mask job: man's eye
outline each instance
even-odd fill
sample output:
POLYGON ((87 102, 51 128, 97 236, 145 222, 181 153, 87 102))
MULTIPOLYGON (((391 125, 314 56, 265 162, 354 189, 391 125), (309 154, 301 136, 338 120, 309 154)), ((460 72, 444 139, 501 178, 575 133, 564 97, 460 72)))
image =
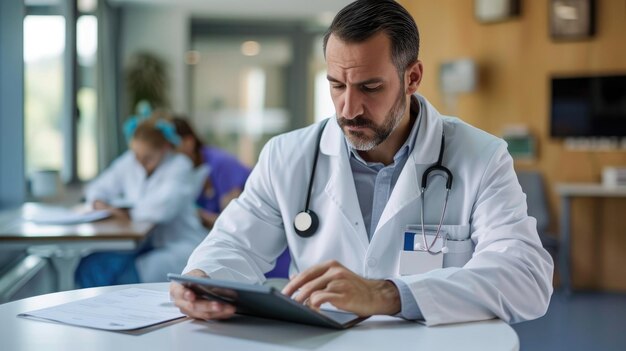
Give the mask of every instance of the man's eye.
POLYGON ((379 84, 371 84, 369 85, 365 85, 361 88, 365 91, 371 92, 379 90, 381 87, 381 85, 379 84))
POLYGON ((339 84, 332 85, 332 88, 335 89, 342 89, 346 86, 341 84, 340 84, 339 84))

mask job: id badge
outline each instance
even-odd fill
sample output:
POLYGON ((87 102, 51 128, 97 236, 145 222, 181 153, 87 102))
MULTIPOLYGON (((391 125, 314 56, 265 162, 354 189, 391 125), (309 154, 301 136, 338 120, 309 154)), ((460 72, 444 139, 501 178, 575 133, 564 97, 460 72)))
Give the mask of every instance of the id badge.
MULTIPOLYGON (((428 272, 432 270, 442 268, 443 264, 444 253, 440 252, 443 246, 444 240, 446 233, 440 232, 440 237, 431 248, 431 251, 440 253, 434 254, 427 251, 423 248, 423 237, 421 229, 417 230, 412 228, 407 228, 404 234, 404 247, 400 254, 399 273, 401 276, 419 274, 428 272)), ((425 236, 428 244, 432 243, 436 236, 436 232, 430 231, 425 231, 425 236)))

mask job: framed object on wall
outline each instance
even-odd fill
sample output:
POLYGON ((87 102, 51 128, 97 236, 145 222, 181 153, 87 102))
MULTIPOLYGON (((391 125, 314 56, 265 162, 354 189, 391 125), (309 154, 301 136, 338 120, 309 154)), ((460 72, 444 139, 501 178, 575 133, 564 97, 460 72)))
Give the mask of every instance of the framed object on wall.
POLYGON ((474 10, 476 19, 480 22, 484 23, 501 22, 516 16, 520 14, 520 0, 474 0, 474 10))
POLYGON ((549 17, 549 24, 552 38, 557 39, 583 39, 591 37, 595 31, 595 0, 550 0, 549 17))

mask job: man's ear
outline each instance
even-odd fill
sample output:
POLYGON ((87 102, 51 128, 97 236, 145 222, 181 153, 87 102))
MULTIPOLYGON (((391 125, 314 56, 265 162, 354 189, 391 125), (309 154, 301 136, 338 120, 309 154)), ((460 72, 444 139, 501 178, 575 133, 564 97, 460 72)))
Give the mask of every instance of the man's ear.
POLYGON ((412 64, 405 70, 406 94, 410 95, 414 94, 417 90, 421 82, 423 73, 423 66, 421 61, 417 60, 412 64))

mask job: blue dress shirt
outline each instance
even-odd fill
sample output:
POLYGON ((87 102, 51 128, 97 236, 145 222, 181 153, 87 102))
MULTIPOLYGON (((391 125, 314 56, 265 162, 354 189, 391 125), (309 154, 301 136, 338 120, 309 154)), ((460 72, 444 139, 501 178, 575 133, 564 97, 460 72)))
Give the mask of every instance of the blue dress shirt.
MULTIPOLYGON (((394 162, 386 166, 382 163, 365 161, 359 154, 357 150, 353 149, 347 141, 350 163, 360 208, 369 240, 371 240, 382 214, 400 174, 414 147, 419 129, 423 108, 413 96, 411 102, 411 115, 413 116, 417 114, 410 133, 406 141, 393 157, 394 162)), ((400 315, 404 318, 413 320, 422 318, 421 312, 417 303, 414 298, 410 289, 406 283, 399 279, 390 279, 396 286, 400 292, 401 306, 400 315)))

